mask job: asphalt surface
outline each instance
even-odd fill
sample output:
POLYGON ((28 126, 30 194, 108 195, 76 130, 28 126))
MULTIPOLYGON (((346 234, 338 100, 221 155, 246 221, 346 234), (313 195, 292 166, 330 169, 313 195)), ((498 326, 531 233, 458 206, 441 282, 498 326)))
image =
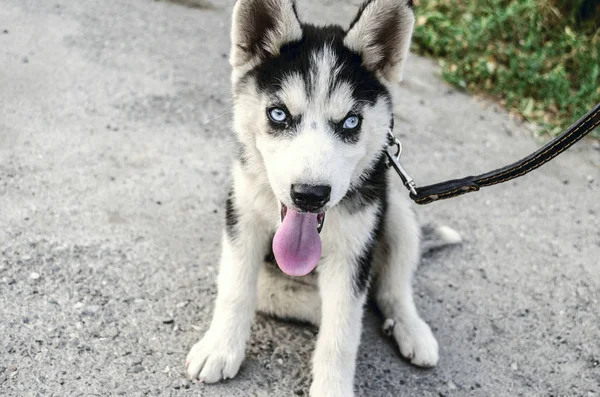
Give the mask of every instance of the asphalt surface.
MULTIPOLYGON (((195 8, 148 0, 55 0, 1 0, 0 5, 0 396, 306 396, 316 329, 258 316, 246 358, 237 379, 208 387, 186 381, 183 361, 189 349, 208 327, 216 292, 215 283, 232 140, 228 53, 231 1, 198 1, 195 8)), ((456 228, 466 239, 462 246, 427 254, 416 278, 417 305, 439 339, 441 358, 437 369, 418 370, 401 359, 393 343, 382 335, 379 317, 372 309, 367 312, 355 383, 357 396, 600 396, 600 150, 588 140, 534 173, 513 182, 445 202, 417 208, 422 216, 456 228)), ((539 146, 526 125, 514 121, 493 105, 458 92, 439 80, 437 67, 429 60, 411 57, 398 104, 397 133, 404 139, 405 165, 420 185, 486 171, 517 159, 539 146)), ((349 23, 357 2, 299 1, 301 14, 312 21, 349 23)))

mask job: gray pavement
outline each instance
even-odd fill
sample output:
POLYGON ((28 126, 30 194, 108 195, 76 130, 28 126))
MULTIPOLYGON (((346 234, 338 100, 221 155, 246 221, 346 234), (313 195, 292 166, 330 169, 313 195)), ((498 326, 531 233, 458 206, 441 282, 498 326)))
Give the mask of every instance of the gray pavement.
MULTIPOLYGON (((236 379, 212 387, 188 383, 185 378, 183 361, 188 350, 208 327, 216 291, 215 282, 232 139, 227 55, 231 1, 203 1, 195 8, 148 0, 0 0, 0 396, 306 396, 315 330, 258 316, 245 363, 236 379)), ((371 309, 366 316, 356 380, 357 396, 600 396, 600 152, 586 141, 543 168, 519 180, 456 199, 417 208, 422 217, 453 226, 465 236, 464 245, 426 255, 416 279, 417 305, 437 336, 442 352, 438 368, 420 371, 401 359, 393 344, 380 333, 378 315, 371 309)), ((399 99, 397 129, 405 144, 405 166, 421 185, 489 170, 527 154, 539 145, 525 126, 514 121, 490 103, 473 99, 441 82, 433 62, 413 56, 410 61, 399 99)), ((357 2, 299 0, 301 14, 319 21, 349 21, 357 2)))

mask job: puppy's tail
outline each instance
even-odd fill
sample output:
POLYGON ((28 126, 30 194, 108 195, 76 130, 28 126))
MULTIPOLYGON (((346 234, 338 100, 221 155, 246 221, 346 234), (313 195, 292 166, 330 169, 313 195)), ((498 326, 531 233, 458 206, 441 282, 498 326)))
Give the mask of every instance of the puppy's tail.
POLYGON ((462 236, 455 230, 447 226, 432 224, 426 224, 422 226, 421 231, 422 238, 421 245, 422 254, 425 255, 437 250, 451 246, 462 244, 462 236))

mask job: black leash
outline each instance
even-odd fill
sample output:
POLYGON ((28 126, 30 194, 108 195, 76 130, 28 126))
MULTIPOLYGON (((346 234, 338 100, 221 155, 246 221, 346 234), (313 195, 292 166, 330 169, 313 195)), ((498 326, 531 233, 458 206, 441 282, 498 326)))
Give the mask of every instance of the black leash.
POLYGON ((440 200, 454 197, 471 192, 477 191, 481 188, 505 182, 522 176, 541 166, 568 149, 600 124, 600 102, 594 108, 572 125, 560 135, 532 154, 512 164, 496 170, 476 176, 470 176, 460 179, 451 180, 422 187, 417 187, 412 179, 404 170, 400 164, 399 159, 402 152, 402 145, 389 130, 388 134, 390 139, 388 151, 389 166, 393 167, 400 176, 410 193, 410 197, 418 204, 427 204, 440 200))

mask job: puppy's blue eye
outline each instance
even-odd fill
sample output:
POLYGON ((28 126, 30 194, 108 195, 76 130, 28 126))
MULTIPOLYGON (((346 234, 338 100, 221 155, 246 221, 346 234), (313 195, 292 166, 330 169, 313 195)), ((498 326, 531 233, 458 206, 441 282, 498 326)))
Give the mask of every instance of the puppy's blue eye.
POLYGON ((354 129, 358 127, 360 121, 358 117, 356 116, 349 116, 344 120, 343 127, 345 129, 354 129))
POLYGON ((276 108, 271 108, 268 112, 269 116, 271 120, 277 123, 281 123, 287 120, 287 116, 286 112, 283 109, 275 107, 276 108))

